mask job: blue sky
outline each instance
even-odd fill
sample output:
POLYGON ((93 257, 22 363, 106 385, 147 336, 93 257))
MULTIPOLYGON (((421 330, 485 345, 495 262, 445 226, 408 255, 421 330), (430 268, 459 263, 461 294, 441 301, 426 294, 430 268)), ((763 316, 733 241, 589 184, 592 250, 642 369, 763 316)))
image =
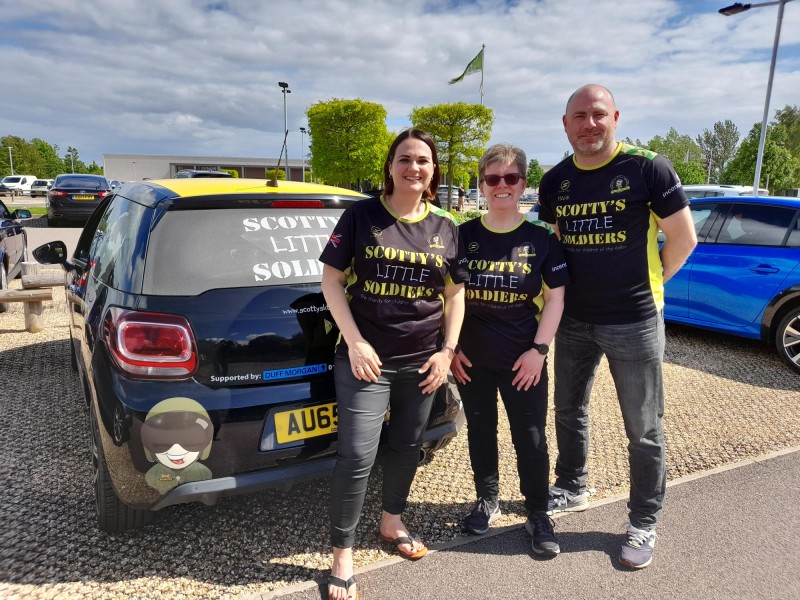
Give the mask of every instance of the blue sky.
MULTIPOLYGON (((384 105, 390 130, 406 128, 412 108, 447 102, 479 102, 480 73, 469 76, 456 85, 449 85, 485 43, 484 103, 496 112, 491 142, 514 142, 543 164, 554 164, 569 148, 560 122, 565 100, 574 89, 588 82, 602 83, 614 92, 621 115, 618 135, 646 141, 673 128, 693 137, 720 120, 733 119, 743 136, 761 119, 778 7, 760 7, 728 18, 717 13, 727 0, 477 0, 469 2, 446 0, 272 0, 154 1, 146 0, 0 0, 4 28, 0 49, 4 86, 0 98, 0 134, 42 139, 65 148, 76 146, 83 160, 102 162, 102 153, 213 155, 277 157, 283 138, 283 97, 277 81, 288 82, 289 157, 299 158, 305 109, 316 102, 337 98, 360 98, 384 105)), ((789 104, 800 105, 800 0, 786 4, 770 112, 789 104)))

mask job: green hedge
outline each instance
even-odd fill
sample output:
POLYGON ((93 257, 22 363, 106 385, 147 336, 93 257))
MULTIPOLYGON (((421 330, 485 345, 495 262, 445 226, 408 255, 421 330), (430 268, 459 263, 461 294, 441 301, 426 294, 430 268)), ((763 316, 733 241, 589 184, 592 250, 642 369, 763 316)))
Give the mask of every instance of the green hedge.
POLYGON ((454 217, 459 224, 477 218, 481 217, 483 213, 481 211, 473 210, 468 211, 460 212, 455 209, 451 209, 450 212, 454 217))

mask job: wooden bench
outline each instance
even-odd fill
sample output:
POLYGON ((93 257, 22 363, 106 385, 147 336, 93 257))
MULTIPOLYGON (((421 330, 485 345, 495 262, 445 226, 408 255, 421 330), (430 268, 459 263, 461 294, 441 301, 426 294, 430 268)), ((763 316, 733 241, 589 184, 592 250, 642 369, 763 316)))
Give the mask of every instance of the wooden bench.
POLYGON ((42 323, 43 301, 52 301, 52 287, 65 287, 65 273, 41 273, 41 267, 38 263, 24 262, 22 266, 22 290, 0 290, 0 302, 24 302, 24 315, 26 332, 37 333, 43 331, 44 327, 42 323))

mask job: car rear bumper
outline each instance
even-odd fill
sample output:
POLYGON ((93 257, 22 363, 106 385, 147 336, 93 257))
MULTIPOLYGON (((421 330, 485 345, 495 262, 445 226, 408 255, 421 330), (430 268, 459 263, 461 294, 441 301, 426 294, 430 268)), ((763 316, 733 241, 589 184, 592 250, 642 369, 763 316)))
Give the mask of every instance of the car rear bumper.
POLYGON ((51 203, 47 209, 48 218, 79 221, 87 221, 97 206, 96 202, 88 206, 79 206, 63 205, 55 206, 51 203))
MULTIPOLYGON (((336 462, 336 456, 320 460, 293 465, 288 467, 238 475, 203 481, 184 484, 172 490, 152 506, 150 510, 158 510, 173 505, 194 502, 201 502, 207 505, 213 505, 222 497, 260 491, 273 488, 288 490, 294 485, 303 481, 332 475, 336 462)), ((460 426, 455 422, 449 422, 429 429, 424 433, 421 460, 429 453, 441 448, 457 435, 460 426)))

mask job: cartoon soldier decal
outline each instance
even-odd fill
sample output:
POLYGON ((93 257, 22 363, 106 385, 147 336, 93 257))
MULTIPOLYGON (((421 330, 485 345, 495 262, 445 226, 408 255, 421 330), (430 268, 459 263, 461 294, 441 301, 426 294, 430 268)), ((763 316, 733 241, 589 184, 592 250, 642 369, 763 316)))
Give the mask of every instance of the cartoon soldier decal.
POLYGON ((141 437, 147 459, 157 463, 147 471, 145 478, 147 483, 162 494, 183 483, 211 479, 212 473, 206 466, 196 461, 206 459, 209 455, 213 438, 213 425, 205 409, 197 401, 184 397, 174 397, 159 402, 149 411, 141 430, 141 437))

